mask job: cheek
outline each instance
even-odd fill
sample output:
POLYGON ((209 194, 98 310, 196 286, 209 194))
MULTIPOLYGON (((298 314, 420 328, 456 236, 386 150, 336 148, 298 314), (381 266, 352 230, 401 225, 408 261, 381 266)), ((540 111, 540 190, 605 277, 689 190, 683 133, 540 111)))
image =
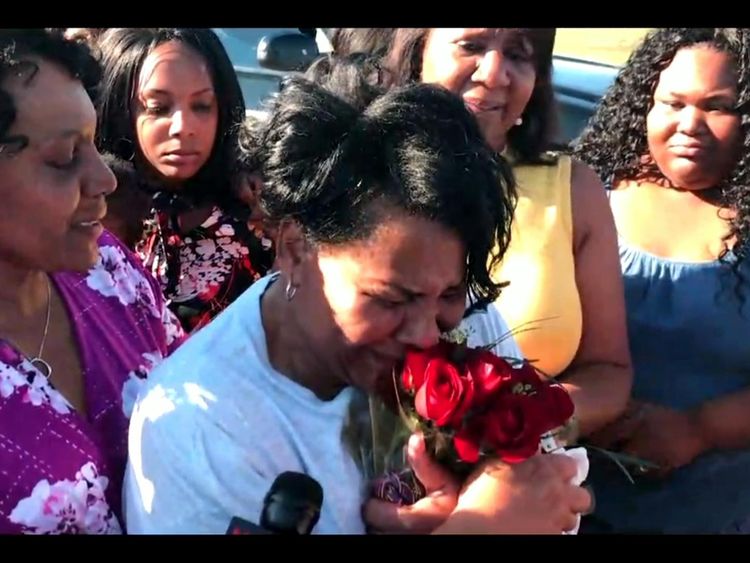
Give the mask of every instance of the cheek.
POLYGON ((519 115, 525 110, 526 106, 529 102, 533 93, 536 82, 536 75, 533 70, 525 69, 520 69, 515 72, 515 88, 512 89, 511 94, 513 97, 513 103, 516 108, 520 108, 519 115))
POLYGON ((203 123, 202 130, 203 136, 212 146, 214 142, 217 135, 218 127, 218 114, 215 112, 209 116, 207 116, 203 123))
POLYGON ((136 124, 137 140, 140 150, 147 159, 153 164, 158 147, 168 136, 165 132, 169 129, 159 121, 149 117, 144 116, 138 118, 136 124))
POLYGON ((10 177, 8 184, 22 188, 11 192, 0 190, 0 200, 4 202, 0 209, 0 243, 3 255, 19 257, 23 262, 32 263, 36 266, 52 267, 60 264, 60 260, 64 260, 68 253, 65 247, 72 217, 79 203, 79 192, 77 186, 72 182, 41 180, 48 189, 44 190, 20 181, 14 183, 10 177))
POLYGON ((738 117, 724 118, 719 119, 714 123, 709 124, 713 134, 717 140, 723 152, 730 154, 735 155, 739 149, 741 144, 741 129, 739 116, 738 117))
POLYGON ((404 315, 403 307, 392 309, 386 309, 365 298, 360 298, 349 307, 343 310, 334 311, 336 322, 348 343, 354 346, 360 346, 374 344, 391 339, 403 321, 404 315))
POLYGON ((658 159, 662 156, 666 141, 669 137, 669 129, 666 117, 656 110, 652 110, 647 114, 646 125, 647 130, 646 134, 648 149, 652 156, 658 159))
POLYGON ((442 331, 448 331, 458 326, 462 320, 466 309, 465 300, 453 300, 442 305, 439 317, 439 323, 442 331))
POLYGON ((463 86, 469 82, 466 78, 467 76, 467 66, 453 59, 450 54, 432 54, 429 61, 427 52, 423 61, 421 81, 424 83, 440 85, 457 95, 461 95, 463 86))

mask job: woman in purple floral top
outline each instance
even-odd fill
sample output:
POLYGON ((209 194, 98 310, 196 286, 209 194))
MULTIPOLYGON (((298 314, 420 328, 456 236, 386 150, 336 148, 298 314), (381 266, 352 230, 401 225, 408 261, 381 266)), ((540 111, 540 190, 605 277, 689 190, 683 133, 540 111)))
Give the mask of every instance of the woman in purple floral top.
POLYGON ((119 28, 105 33, 100 42, 104 79, 101 86, 97 140, 100 150, 133 161, 143 188, 154 194, 154 210, 146 222, 146 233, 135 249, 147 268, 159 281, 172 309, 188 331, 206 324, 272 267, 274 256, 270 241, 248 226, 249 209, 240 198, 242 174, 238 160, 238 134, 245 116, 243 96, 232 65, 218 37, 209 29, 163 28, 119 28))
POLYGON ((185 337, 179 324, 166 307, 158 286, 126 248, 100 226, 106 210, 105 196, 115 189, 115 180, 94 146, 96 114, 89 96, 98 81, 98 66, 85 47, 65 40, 59 33, 30 30, 0 30, 0 297, 0 533, 122 533, 120 495, 126 461, 128 420, 137 392, 147 373, 185 337))

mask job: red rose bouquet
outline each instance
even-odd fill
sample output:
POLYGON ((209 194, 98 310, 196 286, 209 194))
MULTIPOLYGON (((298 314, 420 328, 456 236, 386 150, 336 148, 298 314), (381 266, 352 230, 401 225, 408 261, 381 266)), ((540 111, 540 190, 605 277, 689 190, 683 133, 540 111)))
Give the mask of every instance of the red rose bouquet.
POLYGON ((467 347, 465 334, 459 332, 446 335, 436 346, 429 349, 408 351, 400 373, 395 373, 389 400, 383 402, 369 398, 370 434, 350 439, 350 443, 358 443, 366 477, 372 481, 372 496, 400 504, 411 504, 425 494, 403 458, 403 447, 411 433, 422 432, 430 454, 460 478, 466 478, 476 465, 486 458, 498 458, 509 463, 520 462, 542 451, 552 451, 561 447, 561 439, 572 431, 574 406, 566 390, 552 379, 542 374, 528 362, 499 356, 489 351, 494 345, 477 348, 467 347))
POLYGON ((539 453, 544 435, 565 426, 573 416, 574 406, 566 390, 552 379, 545 377, 528 362, 513 362, 497 356, 483 348, 469 348, 462 344, 443 341, 429 350, 408 352, 397 390, 400 408, 411 421, 414 429, 423 432, 434 456, 460 473, 468 473, 482 458, 494 457, 514 464, 539 453))

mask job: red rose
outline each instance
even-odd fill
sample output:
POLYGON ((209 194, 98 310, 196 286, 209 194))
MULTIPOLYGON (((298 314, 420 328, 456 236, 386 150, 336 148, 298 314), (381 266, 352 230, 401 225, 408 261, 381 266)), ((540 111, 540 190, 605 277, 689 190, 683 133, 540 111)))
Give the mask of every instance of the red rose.
POLYGON ((463 416, 472 405, 472 400, 474 396, 474 383, 472 379, 459 373, 458 369, 446 359, 440 358, 432 358, 427 366, 423 384, 418 390, 415 397, 415 407, 419 415, 434 422, 438 426, 455 426, 459 425, 463 416))
POLYGON ((538 393, 537 399, 540 403, 540 407, 543 417, 540 431, 544 433, 561 426, 567 423, 569 419, 573 416, 575 408, 571 398, 565 388, 558 384, 547 384, 540 389, 538 393))
POLYGON ((402 372, 402 387, 408 392, 414 392, 421 387, 425 379, 427 367, 431 360, 436 358, 444 360, 448 358, 451 350, 450 345, 440 340, 438 344, 428 349, 421 350, 415 349, 410 349, 406 355, 402 372))
POLYGON ((543 433, 565 424, 574 413, 574 405, 567 391, 557 382, 541 373, 527 361, 521 367, 513 371, 513 384, 510 388, 515 388, 517 383, 522 383, 525 387, 525 393, 534 395, 535 399, 539 404, 542 415, 540 432, 543 433))
POLYGON ((475 384, 476 396, 475 403, 480 404, 485 403, 502 385, 510 380, 513 369, 507 361, 499 357, 488 351, 480 349, 473 349, 469 352, 466 364, 466 368, 475 384))
POLYGON ((463 461, 469 463, 476 463, 479 459, 482 442, 482 422, 481 418, 474 418, 466 423, 454 436, 453 441, 453 445, 459 458, 463 461))
POLYGON ((401 377, 401 381, 403 389, 408 392, 414 392, 420 387, 424 381, 426 369, 431 357, 425 351, 419 350, 410 350, 407 354, 405 359, 401 377))
POLYGON ((542 410, 543 405, 536 395, 528 395, 521 393, 501 393, 495 397, 490 411, 485 414, 482 421, 483 431, 482 441, 486 448, 492 450, 502 460, 508 463, 517 463, 525 460, 537 453, 544 424, 544 414, 542 410))

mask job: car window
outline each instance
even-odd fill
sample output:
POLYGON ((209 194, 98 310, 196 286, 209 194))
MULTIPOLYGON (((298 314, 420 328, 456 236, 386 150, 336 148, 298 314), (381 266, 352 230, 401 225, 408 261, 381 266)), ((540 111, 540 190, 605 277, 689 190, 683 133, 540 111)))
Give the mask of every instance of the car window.
POLYGON ((619 66, 624 64, 632 51, 651 28, 558 28, 556 33, 554 54, 558 55, 619 66))
POLYGON ((262 102, 270 95, 278 90, 281 80, 286 73, 260 68, 257 61, 257 47, 262 37, 282 32, 298 32, 298 28, 212 28, 222 42, 235 68, 242 91, 246 106, 248 110, 256 110, 260 109, 262 102))

